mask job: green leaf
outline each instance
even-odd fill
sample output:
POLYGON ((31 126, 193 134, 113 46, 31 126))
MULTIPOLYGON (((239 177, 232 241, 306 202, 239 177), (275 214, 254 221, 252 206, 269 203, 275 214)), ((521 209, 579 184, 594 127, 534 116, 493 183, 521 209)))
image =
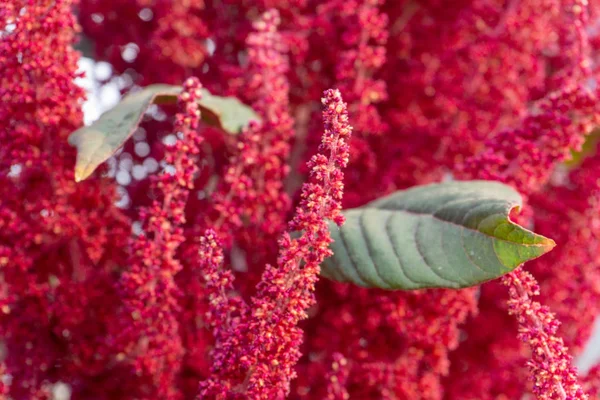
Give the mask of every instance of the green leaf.
MULTIPOLYGON (((147 108, 152 104, 174 104, 182 88, 177 86, 158 84, 148 86, 142 90, 129 94, 118 104, 113 108, 102 114, 100 118, 91 125, 77 130, 70 135, 69 143, 77 148, 77 157, 75 169, 75 180, 79 182, 90 176, 94 170, 116 152, 131 136, 139 124, 147 108)), ((235 98, 214 96, 203 88, 202 97, 198 103, 202 113, 203 120, 209 124, 217 126, 226 132, 232 134, 237 134, 252 120, 259 121, 260 119, 251 108, 243 104, 235 98)))
POLYGON ((322 276, 342 282, 351 282, 360 286, 386 289, 461 288, 472 286, 500 277, 525 262, 545 254, 555 246, 554 241, 530 231, 512 222, 509 218, 510 211, 523 205, 519 194, 508 186, 496 182, 482 181, 456 182, 427 185, 400 191, 359 208, 343 211, 347 221, 341 228, 331 222, 330 230, 333 241, 330 247, 334 254, 322 264, 322 276))
POLYGON ((233 134, 238 134, 248 125, 250 121, 260 121, 259 116, 248 106, 242 103, 236 97, 225 97, 215 96, 211 94, 207 90, 203 89, 199 105, 202 112, 202 117, 206 122, 219 127, 226 132, 233 134))
POLYGON ((577 150, 571 150, 571 158, 565 161, 564 164, 569 170, 575 169, 581 165, 585 159, 592 156, 596 154, 597 148, 600 141, 600 129, 593 129, 586 137, 581 149, 577 150))

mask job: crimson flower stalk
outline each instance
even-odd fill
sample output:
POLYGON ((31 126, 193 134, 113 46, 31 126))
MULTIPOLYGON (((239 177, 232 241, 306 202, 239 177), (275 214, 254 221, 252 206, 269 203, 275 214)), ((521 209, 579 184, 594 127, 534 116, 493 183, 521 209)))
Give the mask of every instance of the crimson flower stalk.
POLYGON ((503 277, 502 281, 509 289, 509 313, 515 315, 519 325, 519 339, 529 344, 532 351, 532 358, 528 363, 534 382, 533 390, 538 399, 543 400, 565 399, 576 400, 585 400, 589 398, 583 391, 577 380, 577 371, 572 365, 572 360, 561 338, 556 336, 559 323, 548 308, 533 300, 531 297, 539 295, 539 285, 532 275, 520 268, 514 272, 503 277))
POLYGON ((248 65, 247 78, 249 89, 247 95, 252 102, 253 107, 262 118, 262 123, 253 123, 241 136, 224 174, 222 183, 213 196, 212 202, 219 216, 217 221, 211 225, 225 242, 229 242, 236 233, 244 232, 252 237, 251 250, 256 252, 256 241, 264 237, 265 241, 273 240, 285 230, 285 216, 291 206, 291 202, 283 187, 283 183, 290 170, 286 163, 290 152, 290 142, 294 135, 293 124, 289 108, 289 83, 286 75, 289 70, 287 56, 288 48, 278 29, 281 19, 278 10, 272 9, 265 12, 253 25, 254 31, 249 34, 246 40, 248 51, 248 65), (254 227, 259 232, 251 231, 254 227))
POLYGON ((200 239, 199 260, 199 268, 206 283, 204 295, 208 298, 209 308, 205 315, 205 321, 212 331, 216 343, 215 348, 212 352, 212 370, 217 371, 225 367, 223 357, 230 349, 223 349, 224 345, 229 344, 227 338, 240 322, 240 316, 247 315, 248 311, 246 303, 240 297, 233 295, 235 293, 233 285, 234 277, 230 270, 223 268, 223 256, 222 245, 214 230, 208 229, 200 239))
POLYGON ((69 383, 74 397, 88 384, 87 377, 105 369, 110 355, 103 344, 105 325, 112 319, 108 316, 118 302, 112 291, 114 265, 123 265, 126 256, 123 247, 129 228, 129 222, 114 205, 116 187, 111 181, 94 178, 77 185, 72 177, 76 151, 67 144, 67 136, 82 124, 81 104, 85 98, 83 89, 77 86, 78 54, 72 47, 79 29, 71 10, 77 2, 69 0, 12 0, 0 2, 0 184, 0 332, 3 344, 2 390, 12 399, 49 399, 51 385, 58 380, 69 383))
POLYGON ((115 332, 118 348, 123 348, 116 359, 131 365, 137 377, 143 381, 140 389, 164 399, 178 399, 179 395, 174 382, 184 351, 178 331, 177 319, 179 290, 173 278, 182 268, 175 252, 184 240, 183 227, 185 220, 185 207, 197 169, 196 159, 202 139, 197 132, 200 116, 197 100, 201 97, 200 84, 196 78, 190 78, 185 82, 183 90, 178 99, 182 111, 176 115, 175 130, 178 139, 174 146, 167 147, 165 157, 168 166, 164 173, 152 178, 151 189, 156 197, 151 205, 140 210, 142 232, 131 239, 131 254, 128 271, 121 276, 120 289, 124 304, 118 332, 115 332))
POLYGON ((213 376, 201 385, 200 397, 268 399, 279 398, 289 393, 290 382, 295 376, 294 367, 301 355, 299 347, 302 341, 302 331, 297 325, 299 321, 307 317, 306 310, 315 303, 313 292, 322 261, 332 253, 329 248, 330 240, 327 220, 332 220, 340 226, 344 220, 340 212, 343 189, 343 169, 347 164, 349 155, 347 141, 351 134, 345 105, 338 90, 327 90, 322 101, 325 108, 323 115, 325 130, 319 152, 308 162, 311 171, 309 182, 305 183, 302 189, 301 201, 289 226, 290 232, 283 235, 279 242, 278 266, 267 265, 244 320, 229 332, 217 346, 213 355, 217 361, 223 360, 213 368, 213 376), (299 236, 292 239, 292 232, 297 232, 299 236))

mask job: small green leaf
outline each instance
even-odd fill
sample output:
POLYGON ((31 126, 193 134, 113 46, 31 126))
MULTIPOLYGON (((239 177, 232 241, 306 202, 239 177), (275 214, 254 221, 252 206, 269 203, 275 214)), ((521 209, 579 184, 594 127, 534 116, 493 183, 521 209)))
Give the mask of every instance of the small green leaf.
POLYGON ((206 122, 219 127, 226 132, 233 134, 238 134, 248 125, 250 121, 260 121, 259 116, 248 106, 242 103, 236 97, 225 97, 215 96, 203 88, 199 105, 202 112, 202 117, 206 122))
MULTIPOLYGON (((77 157, 75 169, 75 180, 79 182, 90 176, 94 170, 118 150, 131 136, 139 124, 147 108, 152 104, 174 104, 182 88, 177 86, 158 84, 146 87, 142 90, 129 94, 117 105, 103 114, 99 119, 89 126, 80 128, 71 134, 69 138, 69 143, 77 148, 77 157)), ((258 117, 251 108, 243 104, 235 98, 214 96, 204 89, 198 104, 202 112, 202 118, 208 123, 217 126, 226 132, 232 134, 238 134, 251 120, 260 121, 258 117)))
POLYGON ((422 186, 400 191, 359 208, 345 210, 346 222, 341 228, 330 222, 330 232, 334 241, 330 247, 334 254, 322 264, 322 275, 333 280, 352 283, 365 287, 408 290, 426 288, 462 288, 472 286, 500 277, 525 262, 545 254, 555 246, 554 241, 530 231, 512 222, 509 218, 511 210, 522 205, 522 200, 519 194, 508 186, 497 182, 482 181, 455 182, 422 186))
POLYGON ((77 157, 75 169, 75 180, 79 182, 90 176, 96 168, 105 161, 121 147, 133 133, 139 124, 143 115, 148 107, 158 98, 163 101, 176 101, 177 95, 181 92, 181 87, 165 85, 153 85, 143 90, 128 94, 118 105, 104 113, 99 119, 89 126, 80 128, 71 134, 69 138, 69 143, 77 148, 77 157))
POLYGON ((575 169, 581 165, 585 159, 592 156, 596 154, 597 149, 600 138, 600 129, 593 129, 586 137, 581 149, 577 150, 571 150, 571 158, 565 161, 564 164, 569 170, 575 169))

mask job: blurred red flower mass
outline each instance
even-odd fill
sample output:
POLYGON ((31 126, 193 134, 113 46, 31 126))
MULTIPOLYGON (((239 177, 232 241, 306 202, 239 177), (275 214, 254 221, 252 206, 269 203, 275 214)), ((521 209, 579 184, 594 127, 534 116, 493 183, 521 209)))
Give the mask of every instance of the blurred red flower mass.
POLYGON ((578 374, 571 360, 582 352, 600 309, 600 157, 594 150, 578 155, 584 143, 593 145, 600 114, 598 85, 600 46, 600 0, 18 0, 0 1, 0 333, 4 345, 0 399, 56 399, 56 383, 67 384, 72 399, 413 399, 418 400, 585 399, 599 396, 600 368, 578 374), (446 180, 486 179, 504 182, 522 193, 525 203, 516 221, 558 242, 554 251, 497 280, 462 290, 385 291, 319 279, 320 264, 331 254, 328 220, 343 224, 342 208, 356 207, 400 189, 446 180), (155 83, 184 85, 176 103, 153 108, 114 160, 144 167, 151 160, 160 166, 124 184, 105 166, 84 182, 74 183, 75 151, 66 140, 82 123, 85 92, 78 85, 78 40, 91 44, 91 58, 110 63, 115 79, 124 93, 155 83), (238 97, 261 117, 236 136, 202 122, 198 103, 204 88, 216 95, 238 97), (140 142, 149 151, 135 151, 140 142))

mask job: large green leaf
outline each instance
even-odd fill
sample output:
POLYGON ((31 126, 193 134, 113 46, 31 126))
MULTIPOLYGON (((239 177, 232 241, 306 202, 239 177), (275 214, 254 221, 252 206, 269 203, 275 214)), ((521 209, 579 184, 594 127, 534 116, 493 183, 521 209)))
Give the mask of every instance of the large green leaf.
MULTIPOLYGON (((77 148, 77 157, 75 169, 75 177, 76 181, 84 180, 92 174, 94 170, 118 150, 131 136, 139 124, 144 113, 151 104, 166 104, 175 103, 182 88, 178 86, 158 84, 146 87, 142 90, 129 94, 117 105, 103 114, 99 119, 89 126, 80 128, 71 134, 69 138, 69 143, 77 148)), ((202 98, 198 102, 201 111, 203 120, 208 123, 219 127, 229 134, 237 134, 252 120, 259 121, 258 117, 251 108, 243 104, 235 98, 214 96, 203 88, 202 98)))
POLYGON ((511 271, 526 261, 536 258, 551 250, 555 245, 554 241, 530 231, 512 222, 508 217, 512 209, 522 205, 521 196, 511 188, 501 183, 485 181, 470 181, 427 185, 400 191, 359 208, 345 210, 346 222, 341 228, 331 222, 330 229, 333 241, 331 245, 334 255, 325 261, 322 267, 322 273, 325 277, 366 287, 374 287, 386 289, 455 288, 469 287, 498 277, 511 271))

